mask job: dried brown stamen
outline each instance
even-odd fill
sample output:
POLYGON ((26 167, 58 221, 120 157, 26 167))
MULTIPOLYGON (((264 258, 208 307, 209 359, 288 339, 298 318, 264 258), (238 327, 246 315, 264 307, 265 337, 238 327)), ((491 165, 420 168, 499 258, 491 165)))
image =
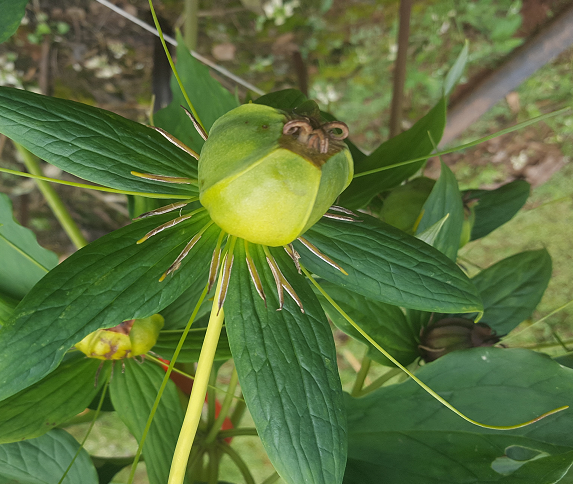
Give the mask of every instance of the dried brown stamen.
POLYGON ((169 141, 176 146, 182 150, 186 152, 197 160, 199 159, 199 155, 193 150, 187 146, 182 142, 161 128, 153 126, 148 126, 158 132, 162 135, 169 141))
POLYGON ((185 111, 193 123, 194 126, 199 135, 204 139, 202 140, 206 140, 208 136, 206 132, 202 126, 190 111, 185 108, 185 107, 181 105, 181 106, 185 111))
POLYGON ((142 214, 135 218, 134 220, 138 220, 152 216, 164 214, 173 211, 180 209, 184 207, 193 201, 192 199, 181 202, 173 203, 156 209, 142 214))
POLYGON ((325 262, 343 273, 343 274, 348 275, 348 273, 340 266, 327 256, 321 253, 318 248, 302 237, 298 237, 297 241, 298 240, 311 252, 325 262))
POLYGON ((266 308, 266 297, 261 280, 255 265, 254 261, 250 255, 249 250, 249 245, 248 241, 244 240, 244 244, 246 256, 246 260, 250 275, 252 280, 259 295, 263 299, 266 308))

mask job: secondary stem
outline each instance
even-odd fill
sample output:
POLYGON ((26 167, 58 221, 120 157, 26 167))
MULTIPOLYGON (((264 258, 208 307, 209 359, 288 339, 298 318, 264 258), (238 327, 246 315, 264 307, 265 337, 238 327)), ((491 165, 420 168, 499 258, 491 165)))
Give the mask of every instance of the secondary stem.
POLYGON ((218 302, 222 286, 222 278, 219 277, 209 322, 198 363, 194 382, 187 410, 173 457, 168 484, 183 484, 187 463, 197 430, 201 415, 213 362, 224 319, 224 311, 218 309, 218 302))
MULTIPOLYGON (((47 181, 36 180, 36 183, 53 213, 68 236, 77 249, 84 247, 88 243, 81 233, 80 229, 71 217, 68 211, 62 202, 60 198, 51 185, 47 181)), ((14 145, 22 157, 25 165, 30 174, 42 176, 43 173, 38 162, 38 158, 18 143, 14 143, 14 145)))
POLYGON ((238 381, 238 375, 235 367, 232 374, 227 393, 224 400, 220 410, 219 414, 210 429, 205 439, 205 444, 208 444, 214 441, 228 414, 231 405, 234 398, 234 394, 238 381))
POLYGON ((351 393, 351 395, 355 397, 359 394, 363 387, 365 380, 370 369, 372 360, 367 356, 365 355, 362 360, 361 366, 357 374, 351 393))

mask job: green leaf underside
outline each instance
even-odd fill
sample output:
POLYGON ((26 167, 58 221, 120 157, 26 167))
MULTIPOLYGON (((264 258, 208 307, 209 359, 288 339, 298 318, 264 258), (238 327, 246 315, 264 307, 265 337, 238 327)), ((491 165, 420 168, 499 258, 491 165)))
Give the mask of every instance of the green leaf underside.
POLYGON ((482 321, 486 323, 500 334, 507 334, 519 324, 530 316, 539 303, 548 285, 552 272, 552 260, 546 249, 534 251, 526 251, 504 259, 477 274, 472 281, 480 293, 484 306, 484 313, 482 321))
MULTIPOLYGON (((193 328, 189 333, 178 357, 177 361, 181 363, 186 363, 197 362, 199 357, 205 335, 206 328, 193 328)), ((181 337, 181 333, 160 333, 158 340, 152 350, 157 353, 164 359, 171 360, 176 347, 181 337)), ((219 340, 215 357, 216 360, 227 360, 232 357, 225 329, 223 329, 219 340)))
POLYGON ((308 284, 295 270, 292 261, 280 247, 272 251, 284 274, 302 301, 305 311, 304 315, 285 292, 285 307, 279 312, 275 283, 260 246, 250 246, 250 251, 264 286, 267 299, 267 308, 257 293, 249 275, 243 244, 236 245, 234 266, 225 307, 227 331, 243 394, 269 458, 283 479, 290 484, 309 482, 316 484, 335 484, 341 482, 346 460, 346 426, 340 381, 337 370, 335 349, 332 334, 321 307, 308 284))
MULTIPOLYGON (((132 360, 126 360, 125 372, 115 372, 110 384, 110 391, 113 404, 121 419, 138 441, 140 440, 156 396, 165 374, 161 368, 147 362, 140 364, 132 360)), ((165 484, 167 480, 175 447, 184 417, 183 411, 175 384, 169 381, 165 389, 143 448, 143 454, 150 484, 165 484)))
POLYGON ((475 208, 475 220, 471 234, 471 240, 475 240, 485 236, 497 228, 510 220, 526 202, 530 192, 530 184, 523 180, 516 180, 493 190, 467 190, 463 192, 464 199, 469 200, 477 200, 478 202, 475 208))
POLYGON ((197 186, 152 181, 136 177, 130 171, 197 179, 197 162, 193 157, 174 145, 160 134, 150 128, 107 111, 76 102, 53 98, 18 89, 0 87, 0 132, 21 144, 33 153, 51 164, 88 181, 121 190, 161 193, 177 196, 197 196, 197 186))
POLYGON ((81 249, 53 270, 36 285, 18 307, 12 319, 0 331, 0 394, 2 399, 36 382, 57 366, 65 351, 88 334, 100 328, 112 327, 127 319, 148 317, 167 306, 198 278, 206 281, 210 260, 219 230, 214 224, 208 229, 178 269, 163 282, 158 281, 187 243, 209 220, 205 211, 173 228, 159 233, 142 244, 135 244, 148 231, 172 218, 171 214, 144 219, 109 234, 81 249))
POLYGON ((0 43, 4 42, 16 32, 25 13, 25 7, 29 0, 0 0, 0 12, 3 12, 0 16, 0 43))
POLYGON ((415 309, 448 313, 467 313, 481 310, 481 301, 474 286, 457 265, 437 250, 413 237, 370 216, 360 214, 361 223, 333 221, 322 219, 302 236, 349 273, 345 275, 328 265, 309 252, 299 241, 294 242, 295 247, 302 257, 302 261, 309 270, 327 280, 371 299, 398 306, 415 309))
POLYGON ((97 371, 101 361, 87 358, 83 354, 72 358, 63 363, 53 372, 41 381, 32 386, 25 389, 0 403, 0 443, 4 443, 37 437, 85 410, 107 379, 110 367, 108 366, 100 371, 97 388, 94 384, 97 371))
POLYGON ((441 166, 441 173, 423 207, 423 216, 417 229, 417 233, 421 233, 448 215, 444 223, 432 245, 443 253, 452 260, 455 261, 457 256, 464 218, 464 211, 461 197, 455 177, 449 168, 442 161, 441 166))
MULTIPOLYGON (((177 60, 176 67, 181 80, 192 103, 200 117, 201 121, 208 132, 215 121, 221 116, 239 105, 234 95, 229 92, 216 80, 211 76, 209 68, 193 58, 186 48, 183 38, 178 34, 177 60)), ((173 98, 169 105, 155 113, 154 120, 156 125, 166 130, 199 154, 204 141, 196 131, 190 119, 181 106, 189 107, 182 94, 176 79, 172 75, 170 84, 173 98)))
MULTIPOLYGON (((321 286, 362 329, 403 365, 408 365, 418 357, 419 331, 415 332, 407 321, 402 311, 399 307, 372 300, 327 281, 320 281, 321 286)), ((319 299, 329 317, 337 327, 350 336, 367 345, 369 349, 369 356, 376 361, 387 366, 395 366, 373 346, 338 313, 324 298, 319 295, 319 299)))
POLYGON ((12 213, 12 205, 7 195, 0 194, 0 292, 7 296, 18 299, 23 298, 26 294, 49 270, 57 265, 58 261, 57 255, 39 245, 33 232, 17 223, 14 219, 12 213))
MULTIPOLYGON (((532 482, 542 484, 555 482, 566 472, 573 460, 573 413, 568 410, 521 429, 502 432, 479 428, 464 421, 433 399, 411 380, 402 384, 385 387, 359 399, 346 398, 349 417, 349 458, 344 484, 403 484, 441 484, 501 482, 505 484, 532 482), (508 475, 496 471, 494 461, 502 459, 509 446, 518 446, 541 453, 540 458, 523 462, 523 466, 508 475)), ((528 420, 561 405, 570 404, 573 391, 573 370, 561 366, 543 355, 522 349, 476 348, 451 353, 419 370, 417 376, 457 408, 478 421, 496 425, 509 425, 528 420)))
MULTIPOLYGON (((0 483, 5 484, 56 484, 67 469, 80 444, 69 434, 65 430, 54 429, 48 433, 35 439, 0 445, 0 483)), ((82 450, 62 484, 98 484, 98 479, 96 471, 87 452, 82 450)))
MULTIPOLYGON (((444 97, 427 114, 406 131, 380 145, 374 152, 359 162, 355 160, 355 174, 395 164, 429 154, 433 151, 434 147, 428 135, 428 130, 431 134, 433 141, 437 144, 442 136, 446 120, 446 101, 444 97)), ((348 188, 341 195, 341 204, 350 208, 360 208, 367 204, 376 194, 399 185, 402 181, 414 175, 423 166, 424 160, 354 179, 348 188)))

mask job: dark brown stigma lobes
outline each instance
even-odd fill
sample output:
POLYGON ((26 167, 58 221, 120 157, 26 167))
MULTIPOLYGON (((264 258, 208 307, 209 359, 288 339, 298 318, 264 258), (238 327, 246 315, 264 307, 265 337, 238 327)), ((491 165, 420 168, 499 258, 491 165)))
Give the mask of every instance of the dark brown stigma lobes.
POLYGON ((328 122, 322 124, 314 118, 306 117, 300 117, 286 122, 283 128, 283 134, 288 136, 291 135, 296 137, 299 142, 305 145, 310 149, 322 154, 327 154, 332 145, 336 152, 343 148, 342 141, 348 137, 349 130, 346 124, 339 121, 328 122), (339 129, 341 133, 334 132, 339 129))

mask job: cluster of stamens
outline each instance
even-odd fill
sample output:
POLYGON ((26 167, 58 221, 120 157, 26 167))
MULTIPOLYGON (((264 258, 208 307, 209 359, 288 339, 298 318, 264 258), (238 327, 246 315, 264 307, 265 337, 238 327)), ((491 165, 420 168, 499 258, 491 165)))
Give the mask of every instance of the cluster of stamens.
MULTIPOLYGON (((329 148, 329 140, 338 142, 348 137, 348 127, 343 123, 338 121, 321 124, 309 118, 299 118, 287 122, 283 129, 283 134, 297 136, 300 142, 322 153, 327 153, 329 148), (334 133, 338 129, 342 133, 334 133)), ((221 260, 225 261, 221 270, 222 286, 218 299, 219 311, 224 304, 234 259, 233 251, 238 238, 221 231, 211 259, 208 280, 208 287, 210 291, 216 280, 221 260), (226 249, 222 249, 224 238, 227 237, 226 249)), ((268 264, 276 284, 280 311, 284 305, 284 292, 288 293, 304 313, 302 302, 280 269, 278 264, 267 246, 262 246, 268 264)), ((183 260, 213 222, 209 221, 188 243, 173 263, 160 278, 160 282, 180 267, 183 260)), ((244 244, 247 266, 256 291, 266 304, 266 297, 260 277, 254 261, 249 251, 249 241, 243 240, 244 244)), ((196 214, 205 210, 201 208, 188 214, 182 215, 153 229, 136 243, 143 243, 151 237, 163 231, 189 219, 196 214)), ((336 213, 325 213, 323 217, 348 222, 361 222, 353 212, 345 208, 332 205, 329 210, 336 213)), ((197 184, 195 179, 131 172, 135 176, 146 179, 171 183, 197 184)), ((331 266, 347 275, 345 270, 302 236, 296 239, 313 254, 331 266)), ((171 204, 140 215, 136 220, 179 210, 198 198, 194 198, 171 204)), ((199 158, 197 153, 165 131, 159 128, 152 127, 172 143, 195 158, 199 158)), ((299 274, 301 273, 300 256, 291 243, 283 247, 292 259, 299 274)), ((207 134, 192 114, 184 108, 202 138, 207 140, 207 134)))

